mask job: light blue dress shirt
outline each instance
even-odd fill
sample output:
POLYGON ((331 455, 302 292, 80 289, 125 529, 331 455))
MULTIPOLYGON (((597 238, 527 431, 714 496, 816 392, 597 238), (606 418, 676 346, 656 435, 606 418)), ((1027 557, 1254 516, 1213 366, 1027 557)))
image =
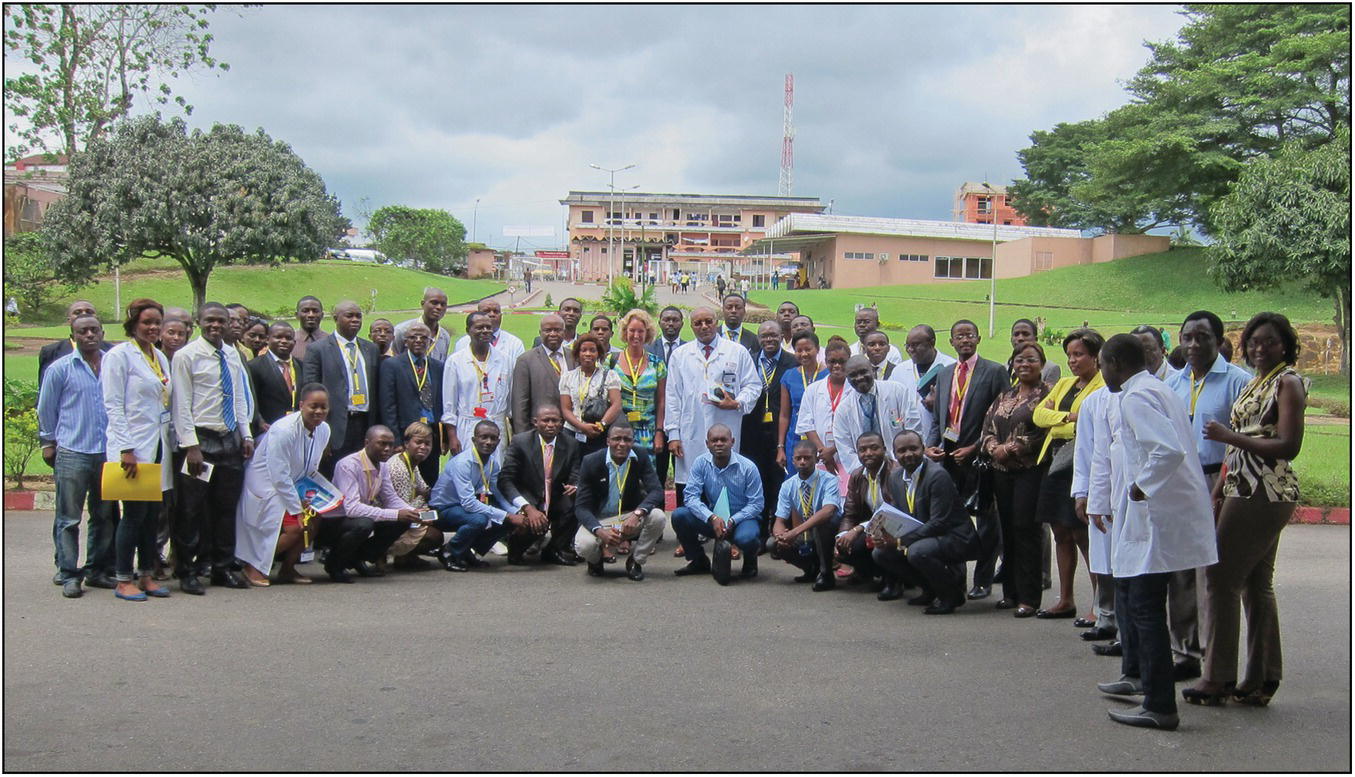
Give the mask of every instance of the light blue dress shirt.
POLYGON ((105 453, 107 418, 100 381, 76 349, 52 363, 44 374, 39 394, 38 410, 39 422, 39 439, 45 443, 55 442, 58 447, 84 454, 101 454, 105 453))
MULTIPOLYGON (((836 508, 835 516, 830 521, 841 515, 843 507, 843 499, 840 493, 837 477, 819 469, 815 469, 808 480, 811 488, 811 510, 809 515, 804 515, 805 520, 817 512, 826 504, 832 503, 836 508)), ((775 516, 780 519, 789 520, 793 510, 800 506, 800 493, 801 485, 804 481, 797 473, 784 481, 779 490, 775 516)))
POLYGON ((712 508, 717 502, 723 489, 728 489, 731 528, 746 520, 757 520, 761 515, 765 503, 760 474, 755 464, 748 459, 736 453, 732 454, 729 464, 722 470, 714 465, 711 454, 707 452, 697 457, 690 470, 683 494, 683 505, 707 522, 713 513, 712 508))
POLYGON ((499 489, 498 480, 501 469, 498 452, 494 454, 485 462, 483 476, 480 463, 473 448, 468 447, 448 461, 430 494, 429 503, 434 510, 441 510, 457 505, 469 513, 487 514, 490 524, 502 523, 508 513, 516 511, 499 489), (489 505, 479 501, 478 496, 486 490, 484 484, 487 479, 489 486, 489 505))
MULTIPOLYGON (((1244 369, 1229 363, 1220 353, 1204 379, 1203 388, 1197 380, 1195 386, 1201 389, 1190 418, 1201 466, 1207 468, 1222 463, 1227 445, 1223 442, 1206 440, 1203 435, 1204 426, 1211 420, 1230 428, 1231 407, 1252 377, 1244 369)), ((1180 398, 1190 414, 1192 387, 1192 369, 1188 363, 1182 370, 1169 374, 1163 382, 1180 398)))

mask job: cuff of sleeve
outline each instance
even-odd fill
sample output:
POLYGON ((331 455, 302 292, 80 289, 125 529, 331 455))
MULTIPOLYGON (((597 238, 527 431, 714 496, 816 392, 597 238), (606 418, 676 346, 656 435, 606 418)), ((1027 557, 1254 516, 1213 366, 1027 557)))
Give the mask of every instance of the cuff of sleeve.
POLYGON ((529 504, 527 500, 523 496, 519 495, 512 500, 512 504, 516 507, 521 508, 529 504))

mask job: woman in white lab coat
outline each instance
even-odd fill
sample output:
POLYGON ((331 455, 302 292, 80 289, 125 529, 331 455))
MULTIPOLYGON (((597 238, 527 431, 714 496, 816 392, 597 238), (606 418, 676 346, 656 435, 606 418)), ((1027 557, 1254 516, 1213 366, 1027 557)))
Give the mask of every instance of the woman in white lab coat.
MULTIPOLYGON (((106 437, 106 460, 119 462, 126 478, 136 477, 139 463, 161 463, 159 485, 162 493, 171 489, 172 476, 169 460, 169 361, 153 344, 159 340, 164 308, 154 300, 142 298, 132 301, 122 328, 131 340, 113 347, 103 357, 100 379, 108 425, 106 437)), ((169 591, 155 582, 152 577, 158 557, 157 534, 160 501, 124 501, 115 539, 116 597, 128 601, 145 601, 148 596, 163 598, 169 596, 169 591), (133 569, 134 556, 139 556, 135 573, 133 569)))
POLYGON ((329 441, 331 431, 325 421, 329 412, 329 396, 323 385, 314 382, 301 388, 299 410, 283 416, 261 437, 253 456, 247 463, 243 490, 236 514, 236 555, 244 564, 245 577, 253 586, 264 587, 269 585, 268 575, 275 557, 282 557, 278 582, 309 583, 310 579, 299 574, 295 567, 308 540, 307 533, 317 531, 319 526, 307 526, 302 513, 308 505, 297 492, 295 484, 304 477, 318 478, 318 466, 329 441))

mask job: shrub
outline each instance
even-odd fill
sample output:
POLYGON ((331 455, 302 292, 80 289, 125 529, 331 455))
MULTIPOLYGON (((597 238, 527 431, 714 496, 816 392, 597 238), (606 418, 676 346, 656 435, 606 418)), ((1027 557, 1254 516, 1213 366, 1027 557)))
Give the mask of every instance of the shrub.
POLYGON ((644 310, 652 315, 658 312, 659 306, 656 300, 654 286, 646 286, 642 294, 637 294, 631 280, 625 277, 616 277, 600 301, 601 310, 622 314, 636 308, 644 310))
POLYGON ((555 306, 555 304, 550 293, 547 293, 544 300, 543 305, 546 309, 553 309, 555 306))
POLYGON ((4 383, 4 449, 3 462, 5 474, 14 480, 18 489, 24 489, 24 478, 29 460, 40 447, 36 406, 38 386, 32 382, 8 378, 4 383))

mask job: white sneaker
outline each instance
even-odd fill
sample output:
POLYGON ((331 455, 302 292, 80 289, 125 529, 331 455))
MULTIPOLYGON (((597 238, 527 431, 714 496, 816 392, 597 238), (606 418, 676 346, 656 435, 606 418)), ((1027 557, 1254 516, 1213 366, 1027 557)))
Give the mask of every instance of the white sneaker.
POLYGON ((508 550, 506 546, 503 542, 496 542, 491 548, 489 552, 494 555, 501 556, 505 556, 508 554, 508 550))

